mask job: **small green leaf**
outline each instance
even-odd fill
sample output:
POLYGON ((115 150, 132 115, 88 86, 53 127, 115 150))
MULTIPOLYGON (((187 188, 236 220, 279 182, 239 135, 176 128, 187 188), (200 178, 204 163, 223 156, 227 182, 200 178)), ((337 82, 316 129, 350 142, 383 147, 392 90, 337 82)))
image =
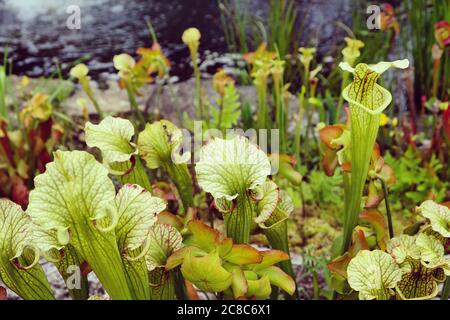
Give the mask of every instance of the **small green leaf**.
MULTIPOLYGON (((183 247, 177 250, 173 253, 170 256, 167 260, 165 268, 167 269, 165 270, 171 270, 181 265, 186 255, 190 254, 190 251, 194 249, 196 247, 192 247, 188 246, 190 247, 183 247)), ((197 251, 202 252, 204 252, 202 250, 197 248, 197 251)), ((151 268, 151 264, 149 267, 151 268)))
POLYGON ((295 281, 286 273, 278 267, 274 266, 271 266, 264 270, 259 272, 258 273, 259 276, 267 276, 269 279, 271 284, 280 288, 287 292, 291 296, 295 293, 296 285, 295 281))
POLYGON ((232 283, 232 274, 222 267, 220 258, 217 252, 212 252, 207 255, 202 257, 197 257, 191 254, 187 254, 184 259, 183 263, 181 267, 181 271, 186 280, 191 282, 200 289, 209 292, 220 292, 224 291, 230 287, 232 283))
MULTIPOLYGON (((240 117, 241 113, 240 109, 241 105, 239 101, 239 95, 234 85, 230 84, 225 86, 223 99, 222 106, 222 113, 220 116, 220 111, 214 107, 210 108, 211 113, 212 117, 212 125, 219 129, 230 128, 234 125, 236 125, 240 117), (220 121, 220 128, 218 127, 220 121)), ((218 101, 219 106, 221 101, 218 101)))
POLYGON ((230 272, 232 275, 232 282, 231 287, 233 294, 234 298, 238 298, 243 297, 245 296, 248 289, 248 285, 245 276, 244 272, 240 267, 232 265, 226 264, 224 266, 226 270, 230 272))
POLYGON ((220 257, 224 257, 228 254, 230 253, 233 248, 233 240, 230 238, 224 238, 217 247, 218 252, 220 257))
POLYGON ((220 239, 220 235, 218 231, 214 229, 209 227, 205 224, 198 220, 193 220, 188 223, 188 228, 192 235, 185 240, 185 244, 188 245, 195 246, 203 250, 208 253, 215 249, 218 244, 220 239))
POLYGON ((272 291, 269 276, 265 275, 259 279, 255 280, 247 280, 248 286, 247 297, 254 297, 259 300, 263 300, 267 299, 270 295, 272 291))
POLYGON ((289 259, 289 255, 285 252, 277 250, 266 250, 259 253, 264 257, 260 263, 256 264, 249 265, 248 267, 252 270, 256 272, 263 270, 280 262, 285 261, 289 259))
POLYGON ((223 257, 227 262, 239 265, 257 264, 261 262, 263 257, 256 249, 249 245, 243 244, 233 244, 231 251, 227 255, 223 257))

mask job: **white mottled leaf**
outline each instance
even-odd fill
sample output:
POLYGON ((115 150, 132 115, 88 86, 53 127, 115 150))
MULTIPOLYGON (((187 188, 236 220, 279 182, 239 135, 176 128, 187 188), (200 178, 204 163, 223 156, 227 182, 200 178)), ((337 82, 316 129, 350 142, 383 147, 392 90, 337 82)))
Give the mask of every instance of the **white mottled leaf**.
POLYGON ((181 235, 177 229, 170 225, 162 224, 155 224, 150 230, 148 241, 149 241, 149 249, 145 257, 146 262, 148 270, 151 271, 158 267, 161 267, 165 265, 168 258, 171 254, 181 248, 183 239, 181 235))
POLYGON ((32 223, 30 217, 24 213, 21 207, 11 201, 4 199, 0 199, 0 255, 6 255, 8 260, 21 256, 26 245, 30 243, 33 235, 32 223))
POLYGON ((200 154, 200 159, 195 168, 199 185, 207 192, 211 193, 214 198, 225 198, 229 200, 236 198, 239 194, 243 195, 247 190, 255 188, 263 183, 271 172, 271 168, 269 160, 266 154, 246 138, 241 136, 238 136, 232 139, 226 140, 217 138, 202 147, 200 154))
POLYGON ((108 176, 108 171, 88 153, 80 151, 55 151, 54 156, 54 162, 48 164, 46 172, 35 178, 35 189, 30 192, 30 203, 27 211, 35 223, 45 229, 65 230, 75 223, 82 223, 86 220, 100 219, 108 215, 108 208, 112 207, 115 194, 115 188, 108 176))
POLYGON ((157 220, 156 215, 166 208, 166 204, 162 199, 153 196, 143 188, 137 185, 127 184, 120 189, 115 200, 117 209, 118 221, 115 229, 121 249, 126 249, 134 250, 141 246, 147 238, 151 228, 157 220))
POLYGON ((387 244, 387 250, 392 256, 396 262, 396 263, 401 264, 409 257, 413 259, 420 259, 420 248, 416 244, 416 236, 400 235, 389 240, 387 244))
POLYGON ((423 202, 418 209, 419 213, 426 218, 430 220, 432 229, 442 235, 443 237, 450 238, 450 210, 447 206, 440 205, 435 202, 431 200, 426 200, 428 201, 423 202))
POLYGON ((86 142, 89 147, 96 147, 101 150, 104 160, 109 164, 116 162, 124 162, 130 159, 132 155, 136 152, 136 148, 132 146, 131 141, 134 134, 134 128, 132 124, 129 120, 119 118, 107 117, 97 125, 88 122, 85 127, 86 142))
POLYGON ((54 156, 54 161, 48 164, 45 172, 35 178, 35 188, 30 194, 30 203, 27 211, 37 225, 45 230, 55 230, 62 235, 66 229, 70 234, 70 243, 92 268, 112 299, 131 299, 132 295, 126 277, 113 228, 116 221, 116 209, 114 205, 115 191, 114 185, 108 176, 108 171, 102 164, 98 163, 92 155, 83 151, 55 151, 54 156))
POLYGON ((427 267, 434 268, 446 264, 444 257, 444 248, 441 242, 435 237, 431 235, 428 235, 424 233, 420 233, 417 238, 416 244, 420 249, 421 255, 421 259, 427 267))
POLYGON ((274 182, 270 181, 266 181, 266 182, 256 188, 255 192, 259 200, 257 204, 258 215, 255 219, 255 222, 258 224, 262 223, 267 220, 274 211, 279 203, 280 197, 280 191, 278 187, 274 182))
POLYGON ((34 237, 33 234, 34 228, 30 217, 24 212, 20 206, 9 200, 4 199, 0 199, 0 281, 24 299, 43 299, 48 300, 53 299, 53 295, 42 268, 37 264, 39 257, 39 253, 33 241, 34 237), (30 254, 27 253, 29 245, 36 249, 30 254), (22 267, 15 265, 19 263, 22 267))
POLYGON ((385 300, 390 298, 390 296, 394 294, 392 290, 402 278, 402 271, 389 254, 379 250, 370 251, 366 250, 362 250, 351 260, 347 268, 348 282, 351 288, 359 292, 359 298, 362 300, 370 300, 374 299, 381 300, 385 300))

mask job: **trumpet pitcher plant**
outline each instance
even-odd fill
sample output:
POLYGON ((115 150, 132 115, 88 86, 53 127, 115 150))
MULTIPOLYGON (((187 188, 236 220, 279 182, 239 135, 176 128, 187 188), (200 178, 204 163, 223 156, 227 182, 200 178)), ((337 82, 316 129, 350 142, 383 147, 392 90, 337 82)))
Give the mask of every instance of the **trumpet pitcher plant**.
POLYGON ((183 210, 186 211, 189 207, 193 207, 193 191, 192 178, 187 163, 191 159, 191 154, 187 152, 181 155, 179 154, 183 140, 182 131, 170 121, 162 120, 151 124, 147 124, 145 128, 139 135, 137 143, 140 155, 145 160, 147 168, 152 169, 162 168, 169 176, 177 188, 180 197, 183 205, 183 210))
POLYGON ((407 59, 391 62, 381 62, 375 65, 359 64, 354 68, 347 63, 341 63, 340 67, 345 71, 351 72, 354 77, 353 82, 345 88, 342 94, 344 98, 350 105, 351 141, 350 159, 351 163, 350 185, 346 192, 351 196, 346 196, 347 201, 344 222, 344 233, 342 247, 342 252, 346 251, 350 245, 352 232, 357 223, 358 216, 361 210, 361 199, 369 168, 370 160, 374 147, 380 124, 381 113, 388 107, 392 100, 391 93, 376 83, 382 73, 392 67, 404 69, 408 67, 409 63, 407 59))
POLYGON ((52 300, 54 299, 52 291, 41 266, 37 264, 39 257, 39 251, 33 243, 34 235, 34 226, 29 216, 24 212, 20 206, 9 200, 0 199, 0 280, 9 288, 25 299, 35 299, 52 300))
MULTIPOLYGON (((357 294, 359 300, 388 300, 394 298, 398 300, 419 300, 435 298, 439 292, 438 284, 443 282, 450 274, 450 261, 445 255, 445 248, 450 235, 449 229, 450 211, 448 207, 426 200, 415 211, 427 220, 421 222, 418 230, 386 240, 383 219, 377 219, 373 212, 362 213, 361 219, 369 219, 376 232, 372 237, 370 229, 360 226, 354 229, 352 245, 346 254, 332 261, 328 266, 334 277, 347 284, 335 287, 339 293, 348 296, 357 294), (371 240, 374 235, 376 241, 371 240)), ((444 297, 446 289, 442 290, 444 297)))
POLYGON ((79 258, 86 262, 95 273, 112 299, 149 299, 148 276, 143 256, 148 248, 146 244, 149 230, 156 220, 155 215, 165 208, 164 202, 160 199, 152 196, 142 188, 136 185, 125 185, 116 196, 114 185, 108 176, 108 170, 95 160, 93 156, 85 152, 77 151, 57 151, 54 155, 54 161, 47 165, 47 172, 35 178, 35 188, 30 194, 30 203, 27 211, 37 228, 43 235, 36 241, 41 251, 45 253, 53 249, 62 250, 71 245, 79 258))
POLYGON ((271 167, 269 159, 264 152, 260 150, 246 138, 239 136, 232 139, 226 140, 217 138, 205 145, 200 151, 200 159, 195 168, 197 176, 198 184, 207 192, 213 196, 215 205, 224 215, 227 236, 232 238, 237 243, 249 243, 250 237, 250 233, 255 226, 254 220, 257 216, 251 196, 250 192, 265 182, 266 178, 271 172, 271 167))
MULTIPOLYGON (((232 139, 225 140, 217 138, 205 145, 200 152, 200 159, 195 168, 199 185, 214 197, 214 206, 224 215, 226 236, 232 238, 235 243, 246 244, 250 243, 250 235, 258 226, 267 238, 272 248, 283 251, 289 256, 289 250, 287 234, 287 220, 293 209, 293 205, 288 195, 282 192, 274 182, 266 179, 271 173, 271 164, 266 154, 246 138, 241 136, 237 136, 232 139)), ((294 278, 291 260, 280 262, 280 267, 288 274, 294 278)))
POLYGON ((152 186, 138 153, 137 147, 132 141, 135 131, 132 123, 128 120, 119 118, 107 117, 97 125, 88 122, 85 127, 86 142, 89 147, 98 147, 102 153, 103 163, 113 175, 115 175, 122 185, 129 183, 139 185, 149 191, 152 192, 152 186))

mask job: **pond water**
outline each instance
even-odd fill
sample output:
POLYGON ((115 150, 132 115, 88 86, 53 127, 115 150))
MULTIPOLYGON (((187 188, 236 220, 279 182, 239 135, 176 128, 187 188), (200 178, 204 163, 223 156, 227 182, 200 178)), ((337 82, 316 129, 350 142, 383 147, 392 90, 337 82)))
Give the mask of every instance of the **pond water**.
MULTIPOLYGON (((60 63, 64 73, 68 70, 67 64, 84 56, 95 78, 106 76, 114 71, 111 60, 114 55, 124 52, 134 54, 136 48, 151 45, 150 35, 145 20, 150 19, 156 30, 159 41, 172 63, 172 73, 182 80, 191 76, 188 51, 181 42, 181 34, 188 27, 197 26, 203 33, 201 46, 202 58, 210 57, 212 53, 224 53, 227 49, 221 26, 217 1, 212 0, 46 0, 0 0, 0 56, 3 56, 6 45, 13 65, 13 73, 21 75, 26 74, 33 77, 51 74, 55 69, 56 62, 60 63), (81 11, 81 30, 69 30, 66 25, 69 14, 65 11, 69 5, 78 5, 81 11)), ((298 0, 297 4, 305 21, 306 28, 301 41, 308 45, 314 39, 313 44, 320 44, 320 51, 327 52, 338 40, 342 42, 343 30, 336 28, 336 21, 349 22, 350 12, 349 0, 298 0)), ((268 10, 268 1, 250 0, 250 8, 252 13, 264 16, 268 10)))

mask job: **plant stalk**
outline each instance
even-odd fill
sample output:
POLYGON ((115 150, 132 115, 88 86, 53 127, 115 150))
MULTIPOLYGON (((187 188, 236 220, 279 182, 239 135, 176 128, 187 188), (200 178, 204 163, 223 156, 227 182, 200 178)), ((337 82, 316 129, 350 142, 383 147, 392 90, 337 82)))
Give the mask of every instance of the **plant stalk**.
POLYGON ((394 233, 393 226, 392 218, 389 201, 388 196, 388 191, 387 186, 383 179, 379 179, 380 183, 381 181, 384 196, 386 211, 388 223, 389 237, 392 239, 394 237, 394 233))
POLYGON ((126 88, 131 108, 133 112, 135 118, 139 123, 139 127, 144 126, 145 122, 145 119, 141 111, 134 95, 131 83, 128 82, 130 81, 126 81, 126 88))
POLYGON ((236 201, 236 205, 232 212, 225 215, 225 224, 227 237, 231 237, 235 243, 240 244, 246 244, 250 243, 250 235, 254 222, 255 214, 252 205, 250 197, 245 193, 239 195, 235 200, 236 201))
POLYGON ((441 298, 441 300, 448 300, 450 295, 450 276, 447 276, 446 280, 443 287, 441 298))

